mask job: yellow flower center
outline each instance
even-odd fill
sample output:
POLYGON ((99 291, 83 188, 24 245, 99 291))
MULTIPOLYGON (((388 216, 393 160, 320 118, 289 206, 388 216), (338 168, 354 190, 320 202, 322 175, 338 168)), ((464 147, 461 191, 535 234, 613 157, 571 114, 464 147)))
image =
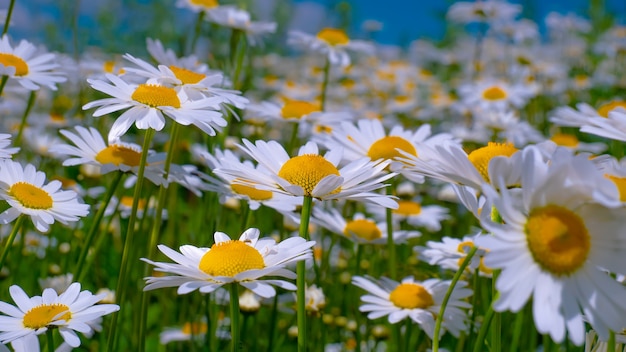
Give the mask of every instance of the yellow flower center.
POLYGON ((9 190, 9 194, 15 198, 22 206, 32 209, 49 209, 53 207, 53 200, 49 193, 42 189, 26 182, 17 182, 12 185, 9 190))
POLYGON ((183 326, 181 330, 182 330, 183 334, 190 335, 197 335, 204 334, 208 331, 208 327, 206 323, 196 322, 186 322, 183 326))
POLYGON ((27 63, 21 58, 12 54, 4 53, 0 53, 0 64, 6 67, 11 66, 15 67, 15 76, 26 76, 29 72, 29 68, 27 63))
POLYGON ((621 108, 626 110, 626 101, 616 100, 603 105, 598 108, 598 114, 603 117, 607 118, 609 113, 610 112, 617 108, 621 108))
MULTIPOLYGON (((120 200, 120 204, 125 207, 127 208, 131 208, 132 207, 134 198, 131 196, 123 196, 120 200)), ((147 203, 146 199, 139 199, 138 204, 138 209, 143 211, 146 207, 147 203)))
POLYGON ((228 241, 214 244, 211 248, 202 258, 199 264, 199 269, 211 276, 220 276, 233 277, 242 272, 255 269, 263 269, 265 266, 264 260, 258 250, 241 241, 235 240, 228 241))
MULTIPOLYGON (((457 246, 457 251, 461 253, 467 254, 471 249, 475 247, 474 243, 470 241, 464 241, 457 246)), ((492 269, 488 267, 484 264, 484 257, 481 257, 479 263, 479 268, 478 266, 479 271, 484 273, 485 274, 489 275, 493 273, 493 269, 492 269)), ((457 260, 457 265, 460 267, 466 257, 466 255, 461 257, 457 260)))
POLYGON ((620 177, 612 175, 606 174, 604 176, 613 182, 617 188, 620 196, 620 201, 625 202, 626 202, 626 177, 620 177))
POLYGON ((141 153, 133 149, 120 145, 113 144, 103 149, 95 156, 95 160, 103 164, 113 164, 117 166, 121 165, 121 164, 133 167, 139 166, 141 158, 141 153))
POLYGON ((357 219, 347 223, 344 229, 344 235, 349 236, 353 235, 364 239, 369 241, 377 239, 382 237, 382 233, 376 224, 376 223, 371 220, 365 219, 357 219))
POLYGON ((39 329, 48 326, 52 321, 62 320, 69 321, 71 318, 71 314, 68 306, 56 303, 58 304, 43 304, 30 309, 23 317, 23 323, 24 327, 32 329, 39 329))
POLYGON ((169 68, 180 81, 184 84, 195 84, 199 82, 206 77, 206 75, 199 73, 183 68, 178 67, 176 66, 170 65, 169 68))
POLYGON ((484 90, 482 95, 484 99, 492 101, 502 100, 506 98, 507 98, 507 92, 501 88, 496 86, 492 86, 484 90))
POLYGON ((568 275, 579 269, 585 262, 590 250, 590 236, 584 222, 577 214, 566 208, 554 205, 550 205, 533 210, 530 214, 525 227, 529 249, 535 261, 542 269, 558 276, 568 275))
POLYGON ((405 216, 419 215, 421 212, 421 206, 420 204, 416 202, 403 200, 399 200, 398 203, 398 208, 393 210, 392 212, 405 216))
POLYGON ((509 143, 501 143, 489 142, 487 146, 472 151, 468 156, 469 161, 474 165, 486 182, 490 182, 488 174, 488 166, 491 159, 497 156, 503 156, 510 157, 519 150, 509 143))
MULTIPOLYGON (((293 184, 302 187, 305 196, 312 196, 312 191, 322 179, 330 175, 335 175, 340 176, 338 169, 330 162, 322 156, 315 154, 307 154, 299 156, 293 157, 284 164, 278 172, 278 176, 293 184)), ((339 187, 331 193, 336 193, 340 191, 339 187)))
POLYGON ((391 292, 389 299, 397 307, 408 309, 424 309, 434 305, 434 301, 432 295, 421 285, 413 283, 402 283, 391 292))
POLYGON ((555 133, 551 138, 551 140, 555 143, 560 146, 569 147, 576 147, 579 143, 579 142, 576 136, 570 134, 560 133, 555 133))
POLYGON ((219 4, 218 0, 190 0, 190 3, 194 5, 203 7, 209 9, 219 6, 219 4))
POLYGON ((295 100, 288 100, 284 105, 281 110, 281 114, 283 118, 288 119, 299 119, 303 116, 316 112, 320 111, 320 107, 318 105, 303 101, 295 100))
POLYGON ((332 46, 341 45, 345 45, 349 43, 349 38, 343 30, 334 28, 324 28, 317 34, 317 38, 323 41, 332 46))
POLYGON ((180 101, 175 90, 174 89, 158 85, 148 84, 140 84, 135 90, 132 95, 131 98, 136 101, 154 108, 165 106, 170 106, 176 108, 180 108, 180 101))
POLYGON ((386 136, 373 143, 370 147, 367 154, 372 160, 385 159, 393 159, 397 157, 401 157, 403 155, 396 149, 399 149, 414 156, 417 156, 417 152, 414 146, 410 142, 403 138, 398 136, 386 136))
POLYGON ((246 196, 253 200, 262 201, 271 199, 273 196, 273 192, 265 190, 260 190, 250 186, 236 183, 231 183, 231 187, 232 191, 238 194, 246 196))

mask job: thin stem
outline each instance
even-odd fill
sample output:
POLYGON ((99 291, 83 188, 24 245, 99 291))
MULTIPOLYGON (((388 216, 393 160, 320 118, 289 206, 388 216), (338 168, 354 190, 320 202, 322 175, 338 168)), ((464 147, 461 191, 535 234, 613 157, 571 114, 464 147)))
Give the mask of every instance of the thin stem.
POLYGON ((0 258, 0 271, 3 267, 6 259, 8 255, 8 253, 14 241, 17 234, 22 226, 23 222, 26 217, 25 215, 21 214, 17 219, 16 223, 15 223, 9 236, 7 242, 0 258))
POLYGON ((478 334, 474 345, 473 352, 479 352, 484 351, 483 346, 488 329, 489 326, 494 313, 493 307, 494 306, 490 305, 488 310, 483 319, 483 321, 478 334))
POLYGON ((9 78, 9 76, 8 75, 4 75, 1 80, 0 83, 0 95, 1 97, 4 88, 9 78))
POLYGON ((36 96, 36 91, 31 91, 29 95, 29 96, 26 108, 22 116, 21 121, 19 128, 18 133, 13 143, 16 145, 20 144, 24 128, 25 128, 27 120, 28 115, 29 115, 32 108, 33 107, 36 96))
POLYGON ((247 47, 247 43, 245 35, 242 31, 234 28, 231 37, 231 56, 234 69, 232 76, 233 84, 234 89, 238 90, 242 87, 239 82, 244 60, 247 47))
POLYGON ((231 351, 234 352, 238 351, 240 340, 239 317, 240 317, 239 306, 238 283, 234 282, 230 284, 230 307, 231 329, 231 351))
POLYGON ((516 315, 513 326, 513 336, 510 345, 510 351, 517 351, 518 349, 519 344, 522 331, 524 328, 523 324, 524 320, 524 309, 521 309, 516 315))
POLYGON ((204 19, 205 13, 204 11, 200 11, 196 20, 196 23, 190 46, 190 54, 194 54, 197 41, 200 36, 202 25, 204 19))
MULTIPOLYGON (((387 208, 386 211, 387 238, 388 265, 389 273, 389 277, 395 281, 397 277, 396 254, 396 249, 393 235, 394 231, 393 226, 393 216, 391 208, 387 208)), ((390 196, 393 193, 390 187, 387 192, 390 196)))
POLYGON ((277 321, 278 309, 278 295, 275 295, 273 299, 272 309, 271 311, 269 329, 270 329, 268 337, 269 341, 268 342, 268 346, 267 350, 268 352, 272 352, 274 350, 273 345, 275 338, 275 330, 277 321))
POLYGON ((449 300, 456 285, 464 271, 467 266, 470 263, 471 259, 477 251, 479 247, 472 247, 457 271, 454 276, 447 291, 441 304, 440 310, 438 314, 436 319, 434 332, 433 337, 433 342, 432 351, 437 352, 439 347, 439 343, 441 327, 443 320, 445 310, 449 300))
POLYGON ((2 34, 4 36, 8 31, 9 26, 12 15, 13 9, 15 4, 15 0, 11 0, 7 11, 7 15, 5 21, 2 34))
MULTIPOLYGON (((502 322, 502 314, 495 312, 491 326, 491 347, 493 351, 501 351, 501 344, 502 322)), ((492 296, 495 297, 497 293, 496 283, 498 276, 499 271, 494 271, 492 275, 492 296)))
POLYGON ((610 332, 609 330, 609 338, 607 344, 607 352, 615 352, 616 350, 616 343, 615 332, 611 330, 610 332))
POLYGON ((330 65, 330 59, 326 57, 326 60, 323 73, 324 74, 323 79, 321 92, 320 103, 321 111, 325 111, 326 99, 328 85, 329 81, 330 65))
MULTIPOLYGON (((307 352, 306 308, 305 296, 306 284, 306 270, 304 261, 299 261, 296 268, 297 274, 297 314, 298 336, 298 352, 307 352)), ((307 239, 309 239, 308 228, 312 205, 312 196, 305 196, 303 202, 301 213, 300 227, 299 229, 300 237, 307 239)))
POLYGON ((55 351, 54 344, 53 329, 49 328, 46 330, 47 344, 47 351, 49 352, 53 352, 55 351))

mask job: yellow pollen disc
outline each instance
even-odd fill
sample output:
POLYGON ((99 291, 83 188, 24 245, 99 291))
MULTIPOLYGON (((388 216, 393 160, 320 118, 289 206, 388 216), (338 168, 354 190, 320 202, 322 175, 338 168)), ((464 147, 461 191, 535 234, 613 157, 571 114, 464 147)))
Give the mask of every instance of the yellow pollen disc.
POLYGON ((488 166, 491 159, 497 156, 503 156, 510 157, 519 150, 511 144, 507 143, 501 143, 489 142, 487 146, 472 151, 468 156, 469 161, 474 165, 486 182, 489 182, 488 170, 488 166))
POLYGON ((183 68, 171 65, 169 67, 177 78, 184 84, 195 84, 199 82, 206 77, 206 75, 199 73, 183 68))
POLYGON ((104 72, 109 73, 113 73, 115 66, 115 62, 113 61, 105 61, 103 65, 103 68, 104 72))
MULTIPOLYGON (((315 154, 307 154, 299 156, 293 157, 284 164, 278 172, 278 176, 295 185, 302 187, 305 196, 312 196, 312 191, 322 179, 330 175, 335 175, 340 176, 338 169, 330 162, 322 156, 315 154)), ((337 193, 341 190, 339 187, 331 193, 337 193)))
POLYGON ((431 294, 421 285, 412 283, 402 283, 391 292, 389 299, 397 307, 408 309, 425 309, 435 304, 431 294))
POLYGON ((11 54, 5 53, 0 53, 0 63, 6 67, 11 66, 15 67, 15 76, 26 76, 29 72, 29 68, 27 63, 21 58, 17 56, 11 54))
POLYGON ((399 214, 405 216, 419 215, 421 212, 421 206, 420 204, 416 202, 403 200, 399 200, 398 203, 398 208, 391 211, 394 213, 399 214))
POLYGON ((349 236, 353 235, 364 239, 369 241, 377 239, 382 237, 382 233, 378 227, 375 222, 367 219, 357 219, 347 223, 344 229, 344 235, 349 236))
POLYGON ((551 138, 552 141, 558 145, 566 147, 576 147, 579 143, 579 142, 576 136, 568 134, 560 133, 555 133, 551 138))
POLYGON ((174 89, 158 85, 146 84, 140 84, 135 90, 132 95, 131 98, 136 101, 154 108, 162 106, 170 106, 176 108, 180 108, 180 101, 175 90, 174 89))
POLYGON ((52 321, 62 320, 69 321, 71 318, 71 314, 69 311, 69 307, 63 304, 57 304, 43 304, 30 309, 23 317, 23 323, 24 327, 32 329, 39 329, 48 326, 52 321))
POLYGON ((488 88, 483 91, 482 95, 484 99, 493 101, 506 99, 505 98, 507 97, 507 92, 501 88, 496 86, 493 86, 488 88))
POLYGON ((265 190, 260 190, 250 186, 236 183, 231 183, 231 187, 232 191, 238 194, 246 196, 253 200, 261 201, 264 200, 270 200, 273 196, 273 192, 265 190))
POLYGON ((218 6, 219 4, 220 3, 216 0, 190 0, 190 3, 197 6, 206 7, 204 8, 210 9, 218 6))
POLYGON ((208 330, 207 324, 206 323, 196 322, 192 323, 190 322, 186 322, 183 326, 181 330, 182 330, 183 334, 190 335, 196 335, 205 334, 208 330))
POLYGON ((529 249, 536 263, 544 270, 558 276, 568 275, 579 269, 585 262, 590 250, 590 236, 584 222, 577 214, 566 208, 554 205, 550 205, 533 210, 530 214, 525 227, 529 249))
POLYGON ((56 177, 52 177, 51 179, 60 181, 62 183, 62 187, 65 188, 71 188, 76 186, 77 184, 77 182, 75 180, 63 177, 57 176, 56 177))
POLYGON ((341 45, 345 45, 349 43, 349 38, 344 31, 340 29, 330 28, 324 28, 317 34, 317 38, 323 41, 332 46, 341 45))
MULTIPOLYGON (((120 204, 128 208, 131 208, 133 204, 133 200, 134 198, 130 196, 123 196, 120 200, 120 204)), ((144 199, 139 199, 138 204, 138 209, 143 210, 146 208, 147 201, 144 199)))
POLYGON ((626 101, 617 100, 603 105, 598 108, 598 114, 603 117, 607 118, 609 113, 613 110, 617 108, 621 108, 626 110, 626 101))
POLYGON ((113 164, 117 166, 121 165, 121 164, 133 167, 139 166, 141 158, 141 153, 133 149, 120 145, 112 144, 99 152, 95 157, 96 161, 97 161, 103 164, 113 164))
POLYGON ((463 241, 465 242, 461 242, 457 247, 457 251, 461 253, 466 253, 471 249, 475 247, 474 243, 470 241, 463 241))
POLYGON ((626 202, 626 177, 620 177, 612 175, 606 174, 604 176, 612 181, 618 189, 620 197, 620 201, 625 202, 626 202))
POLYGON ((242 272, 255 269, 263 269, 265 266, 264 260, 259 251, 243 242, 235 240, 228 241, 214 244, 211 248, 202 258, 199 264, 199 269, 211 276, 220 276, 233 277, 242 272))
POLYGON ((314 130, 316 133, 321 134, 328 134, 332 133, 332 127, 323 125, 315 125, 314 130))
POLYGON ((410 142, 403 138, 398 136, 386 136, 373 143, 370 147, 367 154, 372 160, 385 159, 392 159, 403 156, 395 149, 399 149, 414 156, 417 156, 417 152, 414 146, 410 142))
POLYGON ((23 182, 17 182, 12 185, 9 190, 9 194, 15 198, 22 206, 32 209, 49 209, 53 207, 53 200, 49 193, 44 190, 29 183, 23 182))
POLYGON ((283 118, 288 119, 299 119, 303 116, 307 115, 311 113, 320 111, 320 107, 318 105, 303 101, 295 100, 288 100, 284 105, 281 110, 281 114, 283 118))

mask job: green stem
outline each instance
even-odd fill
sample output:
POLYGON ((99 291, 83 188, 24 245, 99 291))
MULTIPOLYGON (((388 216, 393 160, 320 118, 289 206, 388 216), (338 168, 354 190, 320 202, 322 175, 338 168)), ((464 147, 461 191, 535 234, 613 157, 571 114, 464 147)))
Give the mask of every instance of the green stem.
POLYGON ((11 0, 7 11, 7 15, 5 21, 2 34, 4 36, 8 31, 9 26, 12 15, 13 9, 15 4, 15 0, 11 0))
POLYGON ((510 346, 510 351, 517 351, 518 349, 520 339, 522 331, 524 327, 523 323, 524 321, 524 309, 521 309, 516 315, 513 326, 513 335, 510 346))
POLYGON ((395 281, 397 277, 396 254, 396 248, 393 235, 393 216, 391 208, 387 208, 386 211, 387 236, 387 243, 388 261, 389 277, 395 281))
MULTIPOLYGON (((128 268, 130 256, 133 244, 135 228, 135 224, 144 181, 144 173, 150 144, 155 132, 156 131, 150 128, 146 130, 137 177, 133 198, 133 202, 130 216, 128 222, 128 226, 122 256, 119 275, 116 292, 116 298, 119 305, 122 307, 126 299, 126 292, 128 285, 127 279, 130 269, 128 268)), ((111 321, 107 345, 109 350, 116 350, 117 338, 117 326, 123 314, 117 314, 111 321)), ((148 211, 144 209, 144 217, 146 211, 148 211)))
POLYGON ((85 266, 84 265, 92 242, 100 226, 101 221, 108 206, 114 194, 117 189, 124 174, 123 172, 119 171, 116 174, 111 184, 108 188, 107 192, 94 218, 86 238, 74 270, 75 276, 78 282, 82 282, 87 271, 84 270, 85 266))
POLYGON ((477 251, 479 247, 473 246, 455 274, 441 304, 440 310, 436 318, 434 333, 433 337, 433 341, 432 352, 438 352, 440 335, 441 327, 443 320, 445 310, 449 300, 455 287, 461 276, 464 272, 466 267, 470 264, 471 259, 477 251))
POLYGON ((330 65, 330 59, 326 58, 325 67, 324 65, 323 74, 323 79, 321 92, 320 101, 320 105, 321 111, 325 111, 326 101, 327 90, 329 81, 330 65))
POLYGON ((607 344, 607 352, 615 352, 616 350, 616 341, 615 334, 612 330, 610 331, 609 332, 609 338, 607 344))
POLYGON ((53 352, 55 351, 54 344, 53 329, 49 328, 46 330, 47 344, 47 348, 48 352, 53 352))
POLYGON ((494 306, 490 305, 488 310, 483 319, 483 321, 478 334, 474 345, 473 352, 479 352, 484 351, 483 346, 485 339, 487 333, 489 329, 487 328, 489 327, 494 313, 493 307, 494 306))
POLYGON ((9 76, 8 75, 4 75, 1 80, 0 83, 0 95, 1 97, 4 88, 9 78, 9 76))
MULTIPOLYGON (((307 352, 306 308, 305 296, 306 284, 306 270, 304 261, 299 261, 296 268, 297 274, 297 314, 298 336, 298 352, 307 352)), ((303 202, 301 213, 300 225, 299 232, 301 237, 307 240, 309 239, 308 229, 312 206, 312 196, 305 196, 303 202)))
POLYGON ((9 236, 7 242, 3 251, 0 258, 0 271, 3 267, 6 259, 8 255, 8 253, 14 241, 17 234, 22 226, 23 223, 26 217, 24 214, 22 214, 18 216, 16 223, 15 223, 9 236))
POLYGON ((275 330, 277 321, 278 309, 278 295, 275 295, 273 299, 272 309, 271 311, 269 329, 270 329, 268 337, 269 341, 268 342, 267 352, 271 352, 274 351, 274 346, 273 346, 275 338, 275 330))
POLYGON ((26 108, 22 116, 21 121, 19 128, 18 133, 14 141, 14 145, 19 145, 22 137, 23 131, 26 125, 28 115, 29 115, 32 108, 33 107, 36 96, 36 91, 31 91, 29 95, 29 96, 26 108))
POLYGON ((197 41, 200 36, 202 24, 204 19, 205 13, 204 11, 200 11, 196 20, 196 23, 190 46, 190 54, 194 54, 195 48, 197 41))
POLYGON ((238 351, 240 342, 240 338, 239 317, 240 317, 239 306, 238 283, 234 282, 230 284, 230 307, 231 329, 231 351, 234 352, 238 351))
POLYGON ((234 69, 232 76, 233 83, 233 88, 237 90, 241 88, 240 82, 240 77, 247 47, 247 43, 245 35, 242 31, 234 28, 231 37, 231 56, 234 69))
MULTIPOLYGON (((495 312, 491 326, 491 349, 494 351, 500 351, 501 349, 502 320, 502 314, 495 312)), ((494 298, 497 294, 496 282, 497 280, 499 271, 494 270, 492 277, 492 295, 494 298)))

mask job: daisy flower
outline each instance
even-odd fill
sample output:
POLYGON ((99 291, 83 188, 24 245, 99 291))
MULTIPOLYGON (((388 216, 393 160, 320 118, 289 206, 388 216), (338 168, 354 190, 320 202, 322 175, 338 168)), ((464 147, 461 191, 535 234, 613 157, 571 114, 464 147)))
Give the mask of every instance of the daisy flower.
POLYGON ((493 306, 496 311, 510 310, 517 313, 531 298, 535 325, 540 333, 549 334, 554 341, 562 342, 567 334, 574 344, 583 344, 585 336, 585 320, 604 338, 608 338, 608 330, 619 331, 626 325, 626 302, 614 298, 626 296, 626 288, 605 272, 625 273, 626 259, 622 254, 626 248, 626 240, 623 235, 625 210, 613 199, 605 197, 606 189, 615 191, 614 186, 603 176, 586 156, 560 153, 546 162, 537 148, 530 146, 523 151, 521 162, 523 171, 520 189, 509 190, 502 176, 495 176, 500 194, 491 185, 485 184, 483 191, 493 203, 503 220, 502 224, 485 221, 481 223, 493 236, 480 236, 475 242, 481 247, 488 249, 484 262, 488 267, 501 270, 495 285, 501 295, 493 306))
POLYGON ((259 189, 295 196, 307 196, 322 200, 339 199, 351 199, 375 203, 390 208, 394 208, 398 206, 391 197, 373 192, 386 186, 381 183, 396 175, 393 173, 382 173, 389 163, 385 161, 371 162, 368 157, 356 160, 338 169, 343 152, 341 148, 334 149, 321 156, 317 144, 309 141, 305 146, 301 147, 297 156, 291 158, 282 146, 276 141, 265 142, 260 140, 254 144, 244 139, 243 144, 240 148, 258 162, 261 166, 258 170, 263 172, 252 173, 242 169, 218 169, 214 172, 233 176, 239 179, 235 182, 259 189))
POLYGON ((45 232, 49 229, 49 225, 53 224, 55 220, 65 224, 78 221, 80 217, 86 216, 89 212, 89 205, 79 203, 75 191, 61 191, 61 181, 55 180, 43 185, 46 177, 43 172, 37 171, 33 165, 28 164, 24 168, 20 163, 5 159, 0 162, 0 197, 8 202, 11 207, 0 214, 0 223, 8 224, 22 214, 29 216, 38 231, 45 232))
POLYGON ((509 22, 522 12, 522 6, 517 4, 511 4, 504 1, 490 0, 485 1, 471 2, 456 2, 447 10, 446 18, 453 22, 464 24, 475 22, 484 22, 488 23, 501 22, 509 22))
POLYGON ((226 126, 226 120, 222 117, 222 113, 218 111, 222 100, 214 97, 197 100, 190 100, 183 90, 177 91, 173 88, 155 84, 131 84, 114 75, 106 74, 108 82, 101 80, 87 80, 93 89, 100 91, 112 97, 89 102, 83 106, 84 111, 95 107, 99 108, 92 115, 97 117, 122 110, 127 110, 119 116, 112 126, 109 135, 109 141, 113 141, 123 135, 133 124, 140 129, 146 129, 150 128, 160 131, 166 125, 164 116, 168 116, 178 123, 185 125, 193 124, 209 135, 214 136, 218 130, 226 126))
POLYGON ((19 44, 15 47, 12 46, 8 35, 3 35, 0 39, 0 75, 7 76, 16 81, 23 87, 32 91, 37 90, 42 86, 46 86, 52 90, 56 90, 56 84, 66 81, 66 79, 61 71, 54 71, 59 67, 55 62, 55 55, 51 53, 38 53, 37 47, 25 40, 21 40, 19 44))
MULTIPOLYGON (((473 236, 466 236, 461 239, 444 236, 440 242, 432 241, 428 241, 425 246, 415 246, 413 249, 416 253, 419 259, 426 262, 431 265, 436 265, 448 270, 457 271, 465 259, 469 250, 476 246, 474 241, 480 234, 473 236)), ((492 273, 492 269, 488 267, 484 264, 484 254, 487 252, 481 248, 472 258, 466 269, 472 274, 477 268, 480 276, 484 276, 491 277, 492 273)))
POLYGON ((581 127, 579 131, 619 141, 626 142, 626 110, 620 108, 609 112, 607 118, 599 117, 593 117, 588 120, 586 124, 581 127))
POLYGON ((474 109, 478 108, 484 110, 506 110, 510 108, 521 108, 527 103, 528 99, 536 94, 532 87, 519 84, 510 84, 506 82, 491 79, 482 81, 464 84, 459 87, 459 92, 460 98, 463 104, 474 109))
MULTIPOLYGON (((375 319, 386 316, 392 325, 408 318, 417 324, 432 339, 434 334, 435 322, 445 295, 450 285, 450 281, 444 281, 437 279, 429 279, 421 282, 416 280, 411 276, 404 278, 400 283, 388 278, 383 278, 377 281, 370 278, 355 276, 352 280, 353 284, 365 290, 369 293, 360 298, 365 304, 360 306, 359 310, 368 313, 368 319, 375 319)), ((447 330, 457 338, 462 331, 467 330, 466 315, 463 309, 472 307, 464 299, 471 296, 472 292, 464 281, 459 281, 454 288, 447 305, 442 322, 442 335, 447 330)))
POLYGON ((368 54, 374 53, 374 46, 366 41, 356 40, 351 40, 343 30, 335 28, 324 28, 315 35, 308 34, 300 31, 290 31, 288 34, 288 44, 295 46, 293 47, 304 49, 309 51, 316 52, 326 55, 331 65, 345 67, 350 65, 350 59, 347 50, 368 54))
POLYGON ((177 294, 186 294, 197 289, 202 293, 210 293, 222 286, 231 283, 238 283, 258 295, 265 298, 275 296, 276 292, 272 285, 291 290, 295 290, 296 286, 284 280, 270 279, 263 279, 264 276, 276 276, 292 279, 297 275, 285 267, 289 264, 312 258, 311 247, 316 243, 297 237, 289 238, 279 243, 268 237, 259 239, 259 229, 252 228, 245 231, 238 240, 231 240, 229 236, 221 232, 216 232, 214 236, 215 244, 210 248, 200 248, 190 245, 181 246, 179 253, 163 245, 158 246, 160 251, 177 263, 154 262, 143 257, 142 260, 156 267, 156 271, 173 274, 168 276, 147 277, 145 291, 166 287, 178 287, 177 294))
POLYGON ((601 142, 589 143, 581 142, 576 135, 567 133, 554 133, 550 138, 550 140, 559 146, 569 148, 575 151, 580 152, 589 152, 594 154, 598 154, 604 151, 608 148, 607 144, 601 142))
POLYGON ((208 15, 207 20, 224 27, 230 28, 244 32, 249 43, 252 46, 259 44, 259 38, 260 36, 276 32, 277 22, 257 22, 251 21, 251 16, 249 12, 232 6, 222 6, 211 11, 208 15))
POLYGON ((21 148, 8 148, 11 144, 11 137, 13 137, 9 134, 0 134, 0 159, 9 159, 11 158, 13 154, 17 153, 20 149, 21 148))
MULTIPOLYGON (((392 210, 392 220, 397 224, 404 221, 413 226, 426 228, 428 231, 435 232, 441 230, 441 222, 450 218, 448 214, 448 209, 444 207, 436 205, 424 205, 414 199, 397 199, 398 208, 392 210)), ((384 208, 379 207, 372 205, 367 205, 367 209, 373 216, 381 221, 386 220, 386 212, 384 208)))
POLYGON ((80 346, 80 339, 76 333, 77 331, 88 336, 101 329, 101 322, 102 316, 110 314, 119 310, 119 306, 114 304, 96 304, 102 299, 104 295, 94 295, 87 290, 81 291, 80 283, 73 283, 60 295, 53 289, 49 288, 44 290, 41 296, 28 297, 26 293, 18 286, 14 285, 9 288, 10 294, 16 306, 0 301, 0 313, 6 314, 0 317, 0 342, 6 343, 45 333, 50 328, 58 328, 61 335, 66 343, 73 348, 80 346))
POLYGON ((626 111, 626 102, 618 100, 614 100, 602 105, 597 109, 586 103, 577 103, 575 109, 571 107, 567 106, 560 107, 555 110, 549 120, 556 125, 568 127, 581 127, 588 124, 591 118, 598 117, 602 117, 607 118, 609 113, 614 110, 622 110, 626 111))

